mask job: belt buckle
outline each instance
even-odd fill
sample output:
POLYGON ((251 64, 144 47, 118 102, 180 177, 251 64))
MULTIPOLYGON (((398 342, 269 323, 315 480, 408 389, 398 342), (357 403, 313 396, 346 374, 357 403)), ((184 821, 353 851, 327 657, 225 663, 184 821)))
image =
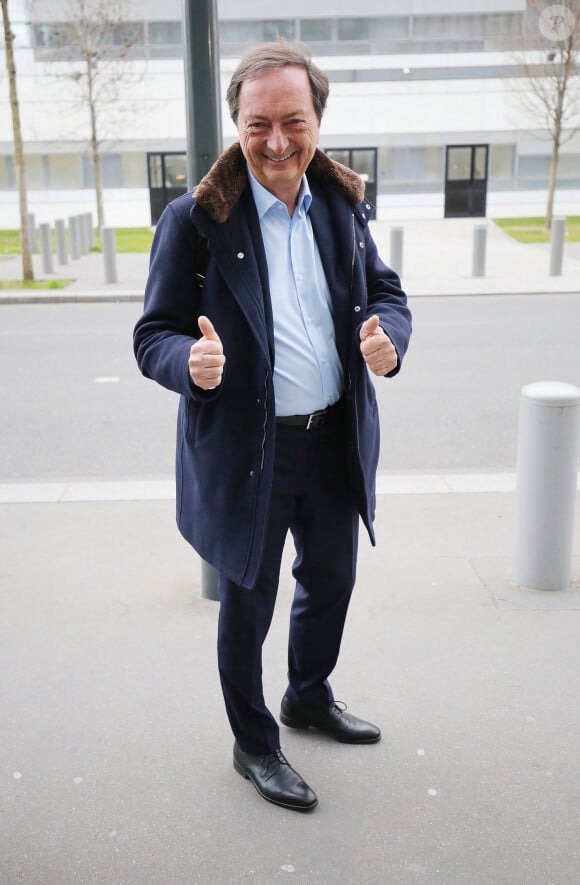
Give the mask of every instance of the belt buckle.
POLYGON ((308 420, 306 427, 306 431, 315 428, 324 424, 327 412, 327 410, 320 410, 310 414, 308 420))

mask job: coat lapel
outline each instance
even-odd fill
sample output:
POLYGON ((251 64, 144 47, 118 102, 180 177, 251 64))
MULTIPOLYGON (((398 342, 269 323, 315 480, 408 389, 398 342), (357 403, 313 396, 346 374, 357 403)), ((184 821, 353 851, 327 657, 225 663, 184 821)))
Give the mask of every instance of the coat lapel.
POLYGON ((268 361, 273 363, 273 332, 265 256, 257 216, 253 220, 251 212, 253 206, 247 206, 247 200, 243 199, 234 208, 228 220, 223 223, 214 222, 199 206, 194 206, 191 213, 192 220, 200 234, 208 239, 210 253, 230 292, 237 302, 268 361))
POLYGON ((351 296, 350 289, 352 249, 352 238, 348 234, 352 226, 349 209, 345 206, 344 201, 336 201, 337 205, 333 206, 317 183, 309 178, 309 183, 313 196, 310 213, 313 230, 318 246, 333 304, 333 315, 337 348, 345 370, 348 364, 350 349, 350 328, 351 296), (350 215, 347 224, 342 216, 346 211, 350 215))

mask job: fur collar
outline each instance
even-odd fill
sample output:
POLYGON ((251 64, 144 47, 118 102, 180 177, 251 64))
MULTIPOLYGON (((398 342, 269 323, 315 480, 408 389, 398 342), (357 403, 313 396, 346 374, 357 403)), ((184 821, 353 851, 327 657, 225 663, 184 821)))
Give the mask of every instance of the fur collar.
MULTIPOLYGON (((222 223, 226 221, 248 182, 245 158, 237 141, 222 153, 209 171, 200 182, 193 194, 195 200, 210 216, 215 222, 222 223)), ((346 198, 354 207, 364 199, 364 184, 360 176, 347 167, 332 160, 318 148, 307 170, 307 175, 315 176, 343 191, 346 198)))

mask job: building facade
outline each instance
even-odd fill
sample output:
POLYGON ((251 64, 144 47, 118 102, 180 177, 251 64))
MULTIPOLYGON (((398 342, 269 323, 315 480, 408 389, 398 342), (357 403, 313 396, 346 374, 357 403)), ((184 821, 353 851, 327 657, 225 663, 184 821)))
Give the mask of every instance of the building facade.
MULTIPOLYGON (((543 214, 552 146, 539 116, 526 111, 521 97, 527 83, 521 74, 522 52, 531 53, 538 72, 550 65, 550 42, 525 42, 539 27, 525 0, 407 0, 404 13, 398 0, 363 0, 355 6, 342 0, 295 0, 291 13, 273 19, 271 4, 261 0, 218 0, 223 147, 237 139, 224 99, 227 82, 242 52, 251 45, 281 36, 302 41, 331 80, 331 92, 321 131, 321 148, 362 174, 379 218, 422 216, 543 214)), ((144 226, 155 222, 162 204, 186 188, 186 119, 180 0, 168 0, 163 4, 127 0, 122 27, 111 32, 111 58, 117 46, 127 46, 116 84, 99 110, 106 223, 118 226, 144 226)), ((94 174, 88 148, 90 136, 88 107, 76 91, 74 75, 83 62, 71 49, 70 10, 76 0, 10 0, 22 128, 26 152, 29 207, 42 222, 94 209, 94 174)), ((0 58, 0 227, 18 228, 18 210, 6 65, 0 58)), ((575 134, 562 146, 555 211, 578 213, 580 204, 580 134, 575 134)), ((108 5, 120 10, 114 0, 92 0, 102 13, 108 5)))

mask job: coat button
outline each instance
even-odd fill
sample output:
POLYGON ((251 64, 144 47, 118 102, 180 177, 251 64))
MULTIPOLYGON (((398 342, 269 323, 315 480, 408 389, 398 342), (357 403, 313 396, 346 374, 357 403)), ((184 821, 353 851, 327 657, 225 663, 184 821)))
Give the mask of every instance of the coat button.
POLYGON ((354 307, 354 311, 356 312, 360 312, 361 308, 359 305, 357 305, 354 307))
POLYGON ((245 256, 244 252, 241 251, 237 253, 237 258, 239 259, 243 259, 245 256))
POLYGON ((255 474, 255 471, 252 469, 249 474, 251 478, 252 477, 253 478, 255 474))
POLYGON ((362 241, 359 242, 359 247, 362 248, 364 248, 364 242, 362 241))

